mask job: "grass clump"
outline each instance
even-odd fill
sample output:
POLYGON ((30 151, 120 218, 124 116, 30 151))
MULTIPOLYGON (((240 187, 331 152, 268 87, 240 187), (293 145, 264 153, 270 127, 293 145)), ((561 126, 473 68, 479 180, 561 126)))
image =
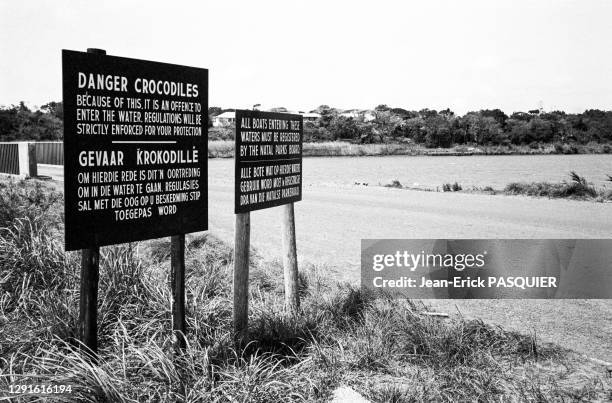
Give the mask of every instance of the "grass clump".
POLYGON ((5 228, 11 225, 15 219, 20 218, 20 219, 27 218, 31 220, 45 213, 45 219, 53 224, 57 224, 60 218, 60 213, 59 208, 63 207, 63 195, 45 182, 34 180, 0 180, 0 228, 5 228))
POLYGON ((455 192, 463 190, 462 186, 457 182, 456 182, 452 184, 448 183, 443 184, 442 187, 443 192, 455 192))
MULTIPOLYGON (((556 347, 540 344, 534 336, 515 333, 477 321, 455 318, 444 320, 421 314, 425 307, 412 301, 396 300, 347 284, 337 284, 323 279, 324 268, 305 265, 300 274, 301 311, 294 317, 283 310, 282 266, 277 262, 253 258, 251 270, 249 343, 235 346, 232 335, 231 297, 232 248, 208 234, 188 237, 186 249, 186 280, 187 348, 178 353, 171 329, 171 297, 168 285, 170 266, 167 241, 151 241, 103 248, 101 252, 99 302, 99 362, 93 363, 82 350, 77 340, 78 300, 78 256, 63 252, 62 223, 50 220, 56 207, 50 207, 30 220, 26 211, 15 213, 0 234, 0 344, 0 391, 8 390, 8 384, 71 384, 73 393, 51 397, 63 402, 212 401, 282 402, 287 401, 327 401, 338 385, 349 385, 374 401, 440 401, 477 400, 482 401, 523 400, 552 401, 577 396, 599 398, 605 395, 607 385, 595 377, 579 385, 557 383, 551 374, 567 373, 568 354, 556 347), (539 365, 565 365, 562 371, 541 372, 539 365)), ((12 396, 17 401, 29 398, 12 396)))
POLYGON ((235 142, 232 140, 217 140, 213 141, 208 141, 208 158, 231 158, 234 156, 235 146, 235 142))
POLYGON ((504 193, 512 195, 524 195, 554 198, 566 198, 584 200, 589 200, 608 201, 612 200, 612 192, 601 189, 597 189, 584 178, 573 171, 569 173, 570 179, 559 183, 540 182, 524 183, 510 183, 504 188, 504 193))
POLYGON ((403 188, 403 187, 400 181, 396 179, 395 179, 390 182, 384 185, 384 187, 393 188, 403 188))

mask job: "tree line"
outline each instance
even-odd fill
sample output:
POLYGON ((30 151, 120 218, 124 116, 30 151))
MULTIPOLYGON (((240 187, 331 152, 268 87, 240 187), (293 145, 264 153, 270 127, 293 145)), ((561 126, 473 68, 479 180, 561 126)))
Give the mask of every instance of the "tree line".
MULTIPOLYGON (((429 147, 448 147, 465 144, 484 145, 527 145, 547 143, 577 144, 598 143, 612 143, 612 112, 593 109, 575 115, 561 111, 545 112, 537 109, 508 115, 499 109, 487 109, 469 112, 461 116, 448 109, 438 111, 431 109, 415 111, 381 105, 372 110, 358 111, 345 111, 322 105, 312 111, 320 115, 316 121, 306 121, 304 125, 304 141, 327 141, 344 140, 361 143, 411 142, 429 147)), ((61 102, 49 102, 34 111, 22 103, 0 108, 0 141, 35 140, 63 140, 63 107, 61 102)), ((209 125, 214 116, 231 109, 211 107, 209 111, 209 125)))
POLYGON ((61 102, 50 102, 42 106, 38 109, 34 110, 26 106, 24 102, 20 102, 19 105, 12 105, 8 107, 0 107, 0 141, 50 141, 63 139, 63 107, 61 102))
POLYGON ((562 111, 545 112, 540 110, 531 110, 527 112, 514 112, 509 116, 499 109, 488 109, 469 112, 462 116, 456 114, 449 109, 438 111, 430 109, 412 111, 380 105, 371 111, 347 114, 323 104, 314 111, 321 115, 317 122, 305 122, 305 140, 328 141, 344 139, 364 143, 376 143, 398 141, 412 142, 429 147, 448 147, 461 144, 490 145, 528 145, 536 143, 571 143, 586 144, 590 142, 605 143, 612 143, 612 111, 604 111, 593 109, 577 114, 569 114, 562 111))

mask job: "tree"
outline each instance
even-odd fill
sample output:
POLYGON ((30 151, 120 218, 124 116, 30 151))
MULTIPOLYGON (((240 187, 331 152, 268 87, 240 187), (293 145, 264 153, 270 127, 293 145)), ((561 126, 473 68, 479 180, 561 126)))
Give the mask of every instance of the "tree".
MULTIPOLYGON (((63 136, 63 123, 61 119, 50 113, 51 105, 43 110, 32 111, 24 102, 20 102, 18 106, 14 105, 8 108, 0 108, 0 141, 31 140, 60 140, 63 136)), ((55 103, 56 108, 53 112, 58 113, 59 103, 55 103)))
POLYGON ((530 114, 523 112, 522 112, 518 111, 520 112, 515 112, 509 117, 516 120, 527 121, 531 120, 532 116, 530 114))
POLYGON ((380 135, 384 137, 389 136, 393 136, 395 132, 396 127, 402 123, 402 119, 396 115, 391 112, 389 108, 384 105, 383 104, 384 108, 379 108, 380 104, 374 112, 374 120, 371 122, 374 124, 374 128, 380 135))
POLYGON ((410 118, 403 121, 395 127, 393 135, 394 138, 399 138, 412 139, 414 142, 419 143, 423 142, 425 137, 425 122, 423 118, 419 117, 413 117, 415 118, 410 118))
POLYGON ((390 111, 390 108, 385 104, 381 104, 377 106, 376 106, 374 110, 378 112, 383 112, 390 111))
POLYGON ((372 128, 370 124, 359 121, 351 117, 337 116, 333 121, 329 128, 330 132, 333 133, 333 140, 342 139, 360 140, 363 143, 366 138, 368 143, 372 140, 369 136, 372 132, 372 128))
POLYGON ((431 110, 427 108, 424 108, 418 112, 421 117, 424 118, 432 117, 437 115, 437 111, 435 110, 431 110))
POLYGON ((411 111, 406 110, 402 108, 393 108, 389 111, 402 119, 408 119, 413 118, 419 116, 417 112, 411 111))
POLYGON ((208 108, 208 115, 212 117, 217 116, 222 113, 223 109, 220 107, 214 106, 212 106, 208 108))
POLYGON ((315 111, 315 113, 319 113, 320 117, 318 121, 319 122, 319 126, 324 128, 328 128, 332 122, 333 119, 338 116, 337 110, 326 105, 320 105, 315 111))
POLYGON ((538 116, 533 118, 529 123, 529 129, 531 133, 531 142, 535 141, 541 143, 548 142, 552 141, 553 135, 553 128, 551 122, 545 120, 538 116))
POLYGON ((509 118, 506 123, 506 132, 509 139, 511 143, 516 145, 528 143, 530 137, 529 122, 521 119, 509 118))
POLYGON ((467 138, 472 142, 480 145, 489 144, 500 144, 504 139, 502 135, 503 133, 501 126, 494 118, 482 116, 479 112, 468 112, 461 120, 461 125, 466 131, 467 138))
POLYGON ((440 111, 439 114, 448 120, 450 120, 454 118, 455 116, 454 112, 448 108, 440 111))
POLYGON ((505 125, 508 118, 508 117, 504 112, 499 109, 495 109, 491 110, 490 109, 480 110, 480 115, 484 117, 490 117, 494 119, 503 128, 505 125))
POLYGON ((442 147, 446 148, 451 146, 451 131, 450 120, 441 115, 435 115, 437 116, 432 116, 425 120, 425 147, 442 147))
POLYGON ((63 104, 64 103, 60 102, 51 101, 46 104, 42 105, 40 108, 43 112, 47 113, 63 121, 63 104))

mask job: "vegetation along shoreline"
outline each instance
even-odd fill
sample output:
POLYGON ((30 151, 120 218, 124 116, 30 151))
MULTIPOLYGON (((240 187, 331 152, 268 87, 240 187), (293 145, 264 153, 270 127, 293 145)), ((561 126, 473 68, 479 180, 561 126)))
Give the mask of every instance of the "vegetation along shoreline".
MULTIPOLYGON (((512 182, 505 186, 503 190, 495 189, 490 186, 465 188, 457 182, 451 183, 445 183, 435 188, 403 186, 399 180, 393 180, 381 186, 392 188, 421 191, 479 193, 494 195, 520 195, 538 197, 554 198, 561 199, 561 198, 584 201, 603 202, 612 202, 612 189, 601 187, 596 187, 584 177, 573 171, 569 173, 569 179, 558 183, 544 182, 512 182)), ((612 175, 608 175, 607 181, 612 182, 612 175)), ((361 183, 354 183, 357 185, 368 185, 361 183)))
MULTIPOLYGON (((526 112, 514 112, 509 115, 498 109, 486 109, 468 112, 463 115, 456 114, 449 109, 439 111, 427 108, 416 111, 382 105, 366 110, 352 109, 348 110, 322 105, 304 115, 303 156, 372 156, 395 155, 455 156, 472 155, 612 154, 612 111, 592 109, 579 113, 570 113, 537 109, 526 112)), ((19 105, 0 106, 0 142, 21 141, 63 141, 63 102, 50 102, 39 107, 31 107, 20 101, 19 105)), ((209 158, 233 158, 235 129, 235 110, 213 106, 208 109, 208 120, 209 158)), ((289 112, 285 107, 269 109, 274 112, 289 112)))

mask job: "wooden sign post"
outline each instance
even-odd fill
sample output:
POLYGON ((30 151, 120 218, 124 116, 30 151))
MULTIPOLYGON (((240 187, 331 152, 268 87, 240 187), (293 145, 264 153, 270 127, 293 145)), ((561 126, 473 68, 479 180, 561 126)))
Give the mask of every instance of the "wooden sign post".
POLYGON ((106 55, 105 50, 89 49, 87 53, 63 50, 62 55, 64 122, 64 142, 65 250, 82 250, 79 333, 82 342, 95 356, 97 352, 97 304, 100 246, 171 236, 171 275, 173 326, 179 348, 185 347, 185 233, 207 230, 208 223, 207 182, 208 71, 204 69, 106 55))
MULTIPOLYGON (((81 270, 79 312, 79 336, 81 341, 89 350, 94 360, 97 361, 98 346, 97 339, 97 305, 99 278, 99 269, 100 251, 98 246, 92 246, 91 248, 83 249, 81 253, 81 270)), ((86 53, 102 55, 106 55, 106 51, 101 49, 88 48, 86 53)))
POLYGON ((249 263, 250 237, 250 212, 236 214, 235 231, 234 270, 233 279, 233 314, 234 338, 237 344, 242 344, 247 340, 248 322, 248 305, 249 263))
POLYGON ((172 303, 173 331, 176 338, 179 349, 184 349, 186 346, 185 293, 185 234, 171 236, 171 275, 172 303))
POLYGON ((298 268, 296 246, 294 203, 290 203, 282 206, 282 217, 281 221, 284 276, 285 302, 286 309, 293 314, 297 313, 299 308, 298 281, 298 268))
POLYGON ((237 110, 236 115, 235 181, 235 208, 236 218, 234 284, 234 332, 236 339, 244 341, 248 327, 248 286, 250 219, 249 212, 282 205, 282 243, 285 289, 285 304, 287 312, 294 314, 299 310, 298 281, 298 273, 295 231, 294 202, 301 200, 302 190, 302 152, 303 120, 301 115, 265 112, 250 110, 237 110))
POLYGON ((99 262, 100 254, 98 246, 82 250, 81 268, 79 314, 79 336, 81 341, 90 351, 95 359, 97 352, 97 303, 99 275, 99 262))

